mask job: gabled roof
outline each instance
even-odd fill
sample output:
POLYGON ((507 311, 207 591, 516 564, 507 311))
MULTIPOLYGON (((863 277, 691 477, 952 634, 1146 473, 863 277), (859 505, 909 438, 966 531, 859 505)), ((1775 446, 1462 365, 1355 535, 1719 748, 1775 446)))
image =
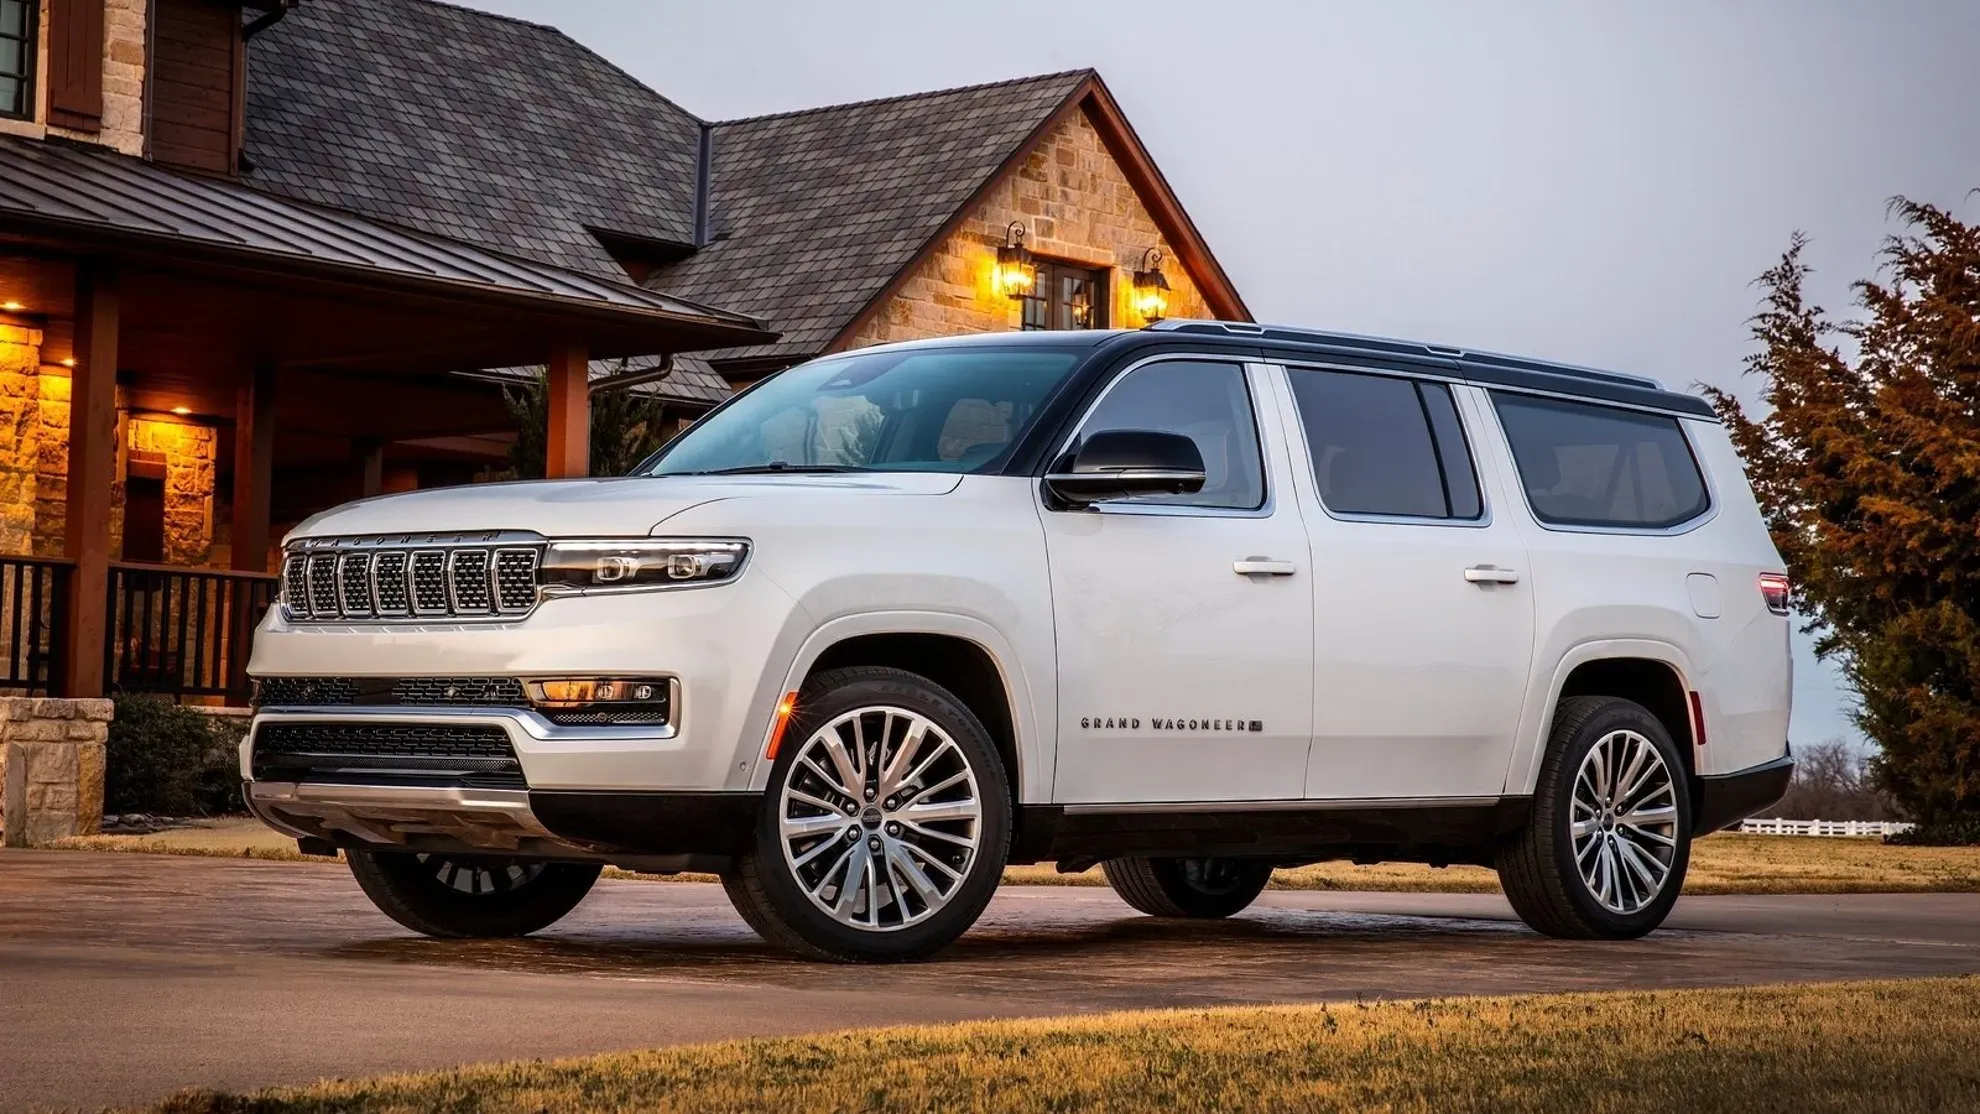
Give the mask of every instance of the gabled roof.
POLYGON ((691 243, 699 120, 554 28, 422 0, 309 0, 253 41, 250 53, 244 180, 270 190, 623 281, 625 274, 587 229, 600 228, 654 241, 691 243))
POLYGON ((356 214, 270 195, 226 179, 178 171, 96 145, 0 136, 0 232, 18 235, 57 235, 118 249, 167 250, 177 256, 259 266, 276 265, 288 272, 453 294, 515 306, 674 327, 714 339, 752 339, 764 335, 754 321, 734 313, 712 310, 654 291, 392 225, 356 214))
POLYGON ((654 273, 647 284, 690 299, 705 297, 774 322, 782 337, 771 345, 720 354, 723 358, 809 355, 826 347, 874 295, 912 262, 939 229, 1041 129, 1093 73, 1082 70, 715 124, 711 217, 718 239, 692 257, 654 273))

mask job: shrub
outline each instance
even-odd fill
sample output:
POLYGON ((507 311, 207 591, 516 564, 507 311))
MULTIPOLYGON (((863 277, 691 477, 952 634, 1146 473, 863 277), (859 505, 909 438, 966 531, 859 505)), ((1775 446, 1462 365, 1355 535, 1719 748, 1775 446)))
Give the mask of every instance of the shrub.
POLYGON ((1921 824, 1909 830, 1885 837, 1885 843, 1913 846, 1963 846, 1980 845, 1980 816, 1965 812, 1938 821, 1921 824))
POLYGON ((105 812, 115 814, 139 812, 173 816, 206 815, 239 810, 239 777, 234 748, 245 725, 187 709, 158 696, 119 696, 108 735, 105 777, 105 812))

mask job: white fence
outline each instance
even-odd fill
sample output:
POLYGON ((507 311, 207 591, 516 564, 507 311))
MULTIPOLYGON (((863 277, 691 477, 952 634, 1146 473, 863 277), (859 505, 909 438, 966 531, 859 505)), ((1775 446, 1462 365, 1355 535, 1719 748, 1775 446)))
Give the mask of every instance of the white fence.
POLYGON ((1842 821, 1775 819, 1748 819, 1742 822, 1738 830, 1742 834, 1788 835, 1835 837, 1882 837, 1910 830, 1914 825, 1908 823, 1884 821, 1842 821))

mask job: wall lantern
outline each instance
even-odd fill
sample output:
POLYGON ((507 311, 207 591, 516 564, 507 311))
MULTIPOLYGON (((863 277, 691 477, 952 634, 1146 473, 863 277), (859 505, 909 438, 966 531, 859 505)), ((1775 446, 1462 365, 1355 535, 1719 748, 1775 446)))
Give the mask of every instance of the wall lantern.
POLYGON ((1134 306, 1139 315, 1149 323, 1161 320, 1167 313, 1169 285, 1161 269, 1162 252, 1152 247, 1145 252, 1140 269, 1135 271, 1132 281, 1134 306))
POLYGON ((1031 254, 1024 246, 1025 230, 1021 222, 1014 221, 1007 227, 1006 241, 998 250, 994 280, 996 288, 1008 298, 1021 299, 1031 294, 1036 283, 1036 266, 1031 254))

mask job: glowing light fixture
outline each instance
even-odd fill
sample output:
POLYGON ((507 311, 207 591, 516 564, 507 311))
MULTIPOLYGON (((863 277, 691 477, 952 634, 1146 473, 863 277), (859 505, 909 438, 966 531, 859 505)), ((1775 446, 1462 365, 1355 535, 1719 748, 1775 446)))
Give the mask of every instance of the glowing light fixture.
POLYGON ((1162 253, 1158 248, 1150 247, 1144 255, 1141 268, 1135 271, 1132 282, 1134 306, 1138 314, 1147 322, 1152 323, 1160 320, 1167 314, 1169 285, 1161 269, 1162 253))
POLYGON ((190 408, 183 406, 176 406, 171 408, 170 412, 175 415, 184 416, 190 415, 192 412, 190 408))
POLYGON ((1036 282, 1036 266, 1030 252, 1024 246, 1026 232, 1022 222, 1014 221, 1007 227, 1005 244, 998 249, 994 282, 999 292, 1012 299, 1021 299, 1031 294, 1036 282))
POLYGON ((69 368, 74 368, 77 364, 75 357, 66 357, 59 361, 62 367, 69 368))
POLYGON ((4 302, 0 302, 0 309, 9 312, 18 312, 25 308, 22 302, 10 300, 4 302))

